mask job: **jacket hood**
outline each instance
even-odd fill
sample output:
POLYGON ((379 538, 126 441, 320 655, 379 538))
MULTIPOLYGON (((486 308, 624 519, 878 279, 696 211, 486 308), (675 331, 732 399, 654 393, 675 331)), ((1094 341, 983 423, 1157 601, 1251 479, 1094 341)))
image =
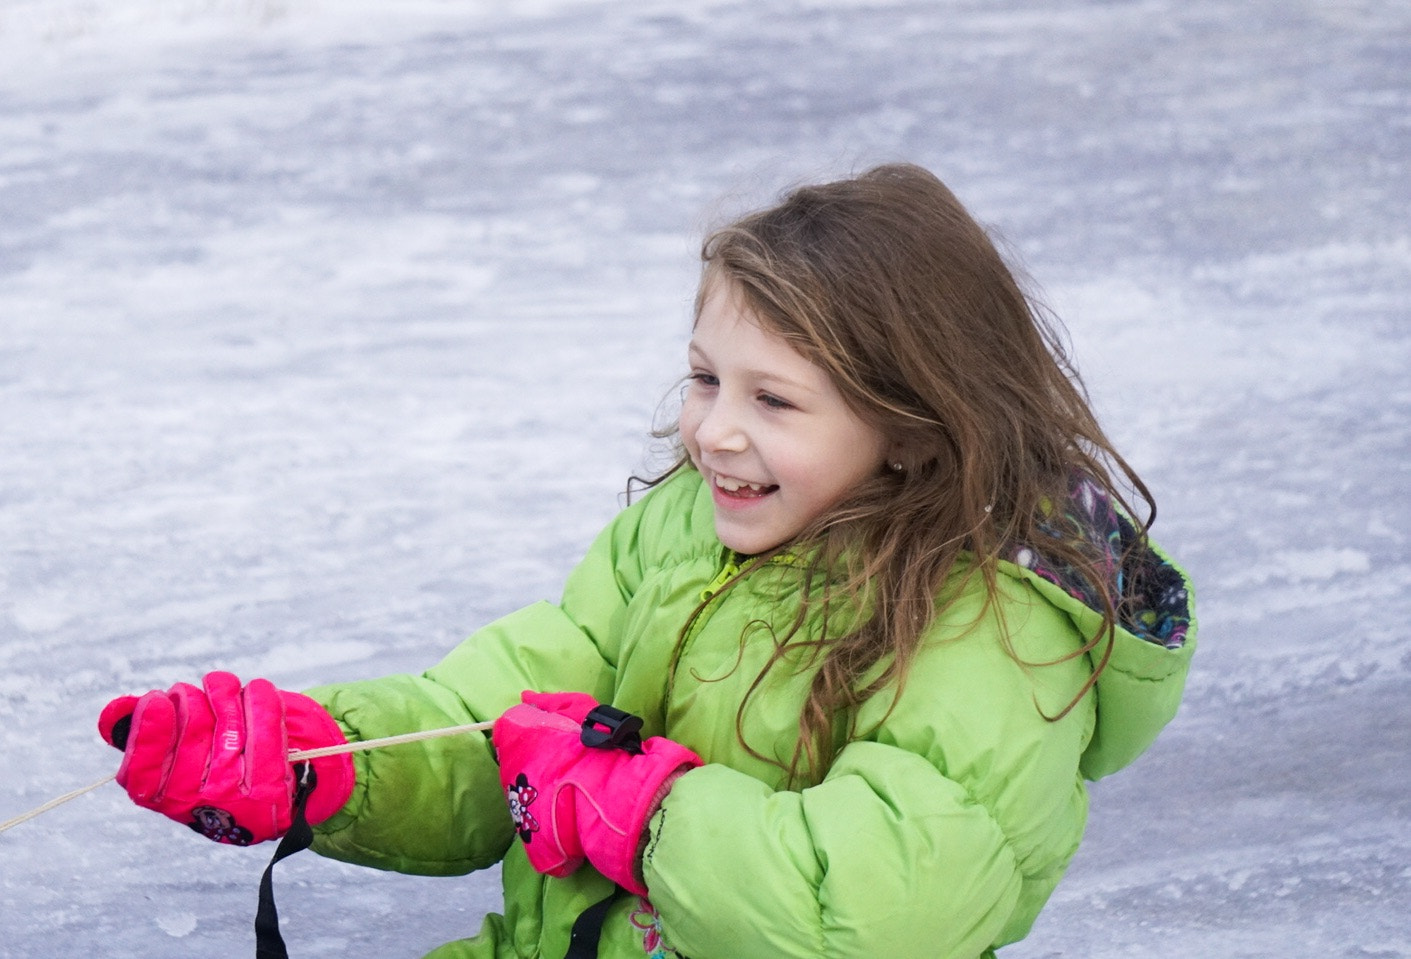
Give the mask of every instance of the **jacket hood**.
MULTIPOLYGON (((1121 769, 1142 753, 1177 712, 1195 642, 1194 592, 1186 574, 1149 539, 1142 543, 1137 529, 1091 478, 1081 474, 1074 479, 1067 502, 1039 527, 1042 533, 1054 539, 1081 539, 1083 547, 1096 555, 1110 592, 1123 598, 1118 610, 1118 625, 1110 642, 1102 641, 1091 653, 1095 667, 1108 657, 1095 686, 1097 720, 1093 737, 1082 757, 1081 771, 1088 779, 1096 779, 1121 769)), ((1102 627, 1101 593, 1083 572, 1045 557, 1042 542, 1013 548, 1008 561, 1051 603, 1066 613, 1085 636, 1091 637, 1102 627)))

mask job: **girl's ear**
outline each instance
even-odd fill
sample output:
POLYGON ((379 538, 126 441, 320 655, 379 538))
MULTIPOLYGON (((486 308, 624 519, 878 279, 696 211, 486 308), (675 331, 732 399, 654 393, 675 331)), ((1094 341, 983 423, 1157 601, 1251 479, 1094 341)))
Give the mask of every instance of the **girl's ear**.
POLYGON ((895 471, 900 473, 920 470, 947 457, 948 453, 941 439, 932 433, 916 431, 904 437, 893 441, 888 445, 886 455, 886 467, 888 471, 895 471))

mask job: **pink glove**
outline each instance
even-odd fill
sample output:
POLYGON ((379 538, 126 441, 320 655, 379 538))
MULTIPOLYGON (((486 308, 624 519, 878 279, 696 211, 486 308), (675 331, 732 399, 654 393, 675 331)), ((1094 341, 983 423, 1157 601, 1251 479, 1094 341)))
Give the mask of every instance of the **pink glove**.
MULTIPOLYGON (((180 682, 169 690, 116 698, 104 708, 97 723, 103 739, 125 752, 116 778, 136 804, 158 811, 218 842, 244 845, 279 837, 290 828, 297 775, 286 757, 289 750, 314 748, 347 742, 336 722, 319 704, 302 694, 278 690, 268 680, 254 679, 242 689, 239 678, 228 672, 207 673, 200 688, 180 682)), ((323 821, 339 810, 349 797, 355 780, 351 758, 345 754, 311 760, 317 783, 307 802, 306 817, 311 824, 323 821)))
POLYGON ((703 763, 693 751, 662 736, 638 741, 639 718, 600 705, 583 693, 542 694, 525 691, 522 704, 507 710, 494 725, 493 741, 500 763, 500 775, 515 825, 532 866, 539 872, 563 878, 589 860, 602 874, 636 895, 648 893, 638 871, 639 845, 648 820, 680 773, 703 763))

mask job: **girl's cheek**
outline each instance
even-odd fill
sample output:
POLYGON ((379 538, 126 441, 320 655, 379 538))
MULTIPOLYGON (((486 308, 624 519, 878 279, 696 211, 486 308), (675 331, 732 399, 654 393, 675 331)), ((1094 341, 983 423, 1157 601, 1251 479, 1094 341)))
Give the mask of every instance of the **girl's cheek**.
POLYGON ((694 404, 688 399, 683 404, 678 420, 678 431, 682 442, 694 462, 697 458, 698 446, 696 439, 696 432, 700 422, 700 415, 694 404))

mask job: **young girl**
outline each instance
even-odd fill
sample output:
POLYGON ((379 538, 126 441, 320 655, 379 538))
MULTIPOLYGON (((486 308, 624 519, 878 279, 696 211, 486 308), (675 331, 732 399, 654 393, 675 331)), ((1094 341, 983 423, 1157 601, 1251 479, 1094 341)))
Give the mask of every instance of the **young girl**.
POLYGON ((1145 534, 1155 508, 1145 487, 1105 438, 1061 349, 983 231, 937 178, 914 166, 896 165, 795 192, 707 238, 678 427, 679 462, 606 528, 568 579, 561 602, 532 605, 479 630, 426 673, 323 687, 303 695, 213 672, 201 684, 114 700, 99 721, 105 739, 127 746, 119 779, 135 799, 224 842, 261 841, 289 829, 296 782, 286 751, 497 718, 492 738, 471 734, 312 760, 317 779, 306 810, 320 854, 375 867, 431 875, 462 874, 503 860, 505 914, 488 916, 479 936, 435 949, 433 957, 564 957, 577 922, 573 955, 719 957, 977 957, 1025 935, 1073 856, 1085 826, 1088 780, 1124 767, 1149 745, 1177 708, 1196 634, 1188 581, 1145 534))

